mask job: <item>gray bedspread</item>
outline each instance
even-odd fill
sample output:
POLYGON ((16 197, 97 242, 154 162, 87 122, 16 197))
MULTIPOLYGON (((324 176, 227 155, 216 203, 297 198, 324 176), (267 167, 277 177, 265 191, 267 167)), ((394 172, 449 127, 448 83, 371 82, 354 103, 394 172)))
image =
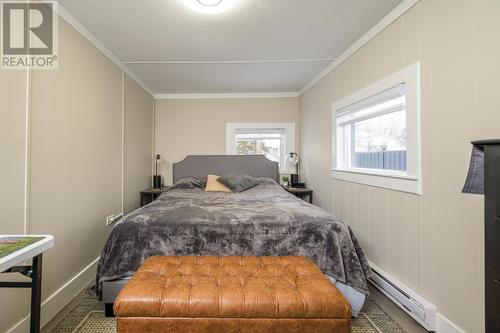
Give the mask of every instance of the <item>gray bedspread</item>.
POLYGON ((348 226, 328 212, 291 195, 275 183, 266 183, 240 193, 205 192, 201 189, 172 189, 162 194, 157 200, 129 214, 114 227, 103 249, 97 272, 98 294, 101 282, 115 279, 133 274, 148 257, 158 255, 246 255, 269 256, 291 255, 306 256, 315 262, 324 273, 346 284, 363 293, 368 294, 367 279, 371 273, 368 263, 358 242, 348 226))

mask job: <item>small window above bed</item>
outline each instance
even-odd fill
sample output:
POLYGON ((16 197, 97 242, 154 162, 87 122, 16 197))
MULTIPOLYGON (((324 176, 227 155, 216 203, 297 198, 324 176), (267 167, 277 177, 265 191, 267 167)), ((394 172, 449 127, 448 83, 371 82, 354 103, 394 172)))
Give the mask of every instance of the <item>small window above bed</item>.
POLYGON ((282 171, 284 165, 284 159, 287 154, 295 151, 295 123, 227 123, 226 134, 226 153, 233 155, 252 155, 261 154, 265 156, 270 160, 278 162, 282 171))

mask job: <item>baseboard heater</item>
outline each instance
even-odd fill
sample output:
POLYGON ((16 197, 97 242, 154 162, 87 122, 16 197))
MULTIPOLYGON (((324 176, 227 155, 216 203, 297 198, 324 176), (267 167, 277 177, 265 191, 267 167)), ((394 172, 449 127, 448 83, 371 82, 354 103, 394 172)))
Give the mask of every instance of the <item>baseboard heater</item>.
POLYGON ((370 263, 374 275, 369 279, 373 286, 375 287, 427 330, 432 331, 436 331, 436 315, 437 313, 436 306, 425 299, 379 268, 375 264, 370 263))

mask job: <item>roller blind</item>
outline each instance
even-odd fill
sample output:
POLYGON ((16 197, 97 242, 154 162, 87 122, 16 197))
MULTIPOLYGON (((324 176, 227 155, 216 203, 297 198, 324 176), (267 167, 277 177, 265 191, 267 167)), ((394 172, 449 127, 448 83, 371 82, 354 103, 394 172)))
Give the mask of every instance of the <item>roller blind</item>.
POLYGON ((336 111, 337 125, 340 126, 344 126, 375 117, 394 112, 402 111, 406 109, 406 85, 403 83, 389 89, 340 109, 336 111))
POLYGON ((285 133, 285 129, 281 128, 253 128, 255 129, 249 128, 239 128, 235 129, 235 135, 254 134, 277 134, 284 135, 285 133))

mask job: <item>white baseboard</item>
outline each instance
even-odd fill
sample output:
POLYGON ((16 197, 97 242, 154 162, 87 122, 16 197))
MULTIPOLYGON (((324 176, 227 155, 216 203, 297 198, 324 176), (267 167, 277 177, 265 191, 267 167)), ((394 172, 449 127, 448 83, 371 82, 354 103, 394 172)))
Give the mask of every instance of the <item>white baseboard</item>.
POLYGON ((438 313, 436 319, 436 333, 466 333, 466 332, 457 326, 445 317, 442 315, 438 313))
MULTIPOLYGON (((45 325, 55 316, 77 295, 94 279, 99 258, 97 258, 80 272, 67 282, 60 288, 41 303, 41 327, 45 325)), ((7 331, 7 333, 24 333, 29 331, 29 324, 30 316, 28 315, 7 331)))

